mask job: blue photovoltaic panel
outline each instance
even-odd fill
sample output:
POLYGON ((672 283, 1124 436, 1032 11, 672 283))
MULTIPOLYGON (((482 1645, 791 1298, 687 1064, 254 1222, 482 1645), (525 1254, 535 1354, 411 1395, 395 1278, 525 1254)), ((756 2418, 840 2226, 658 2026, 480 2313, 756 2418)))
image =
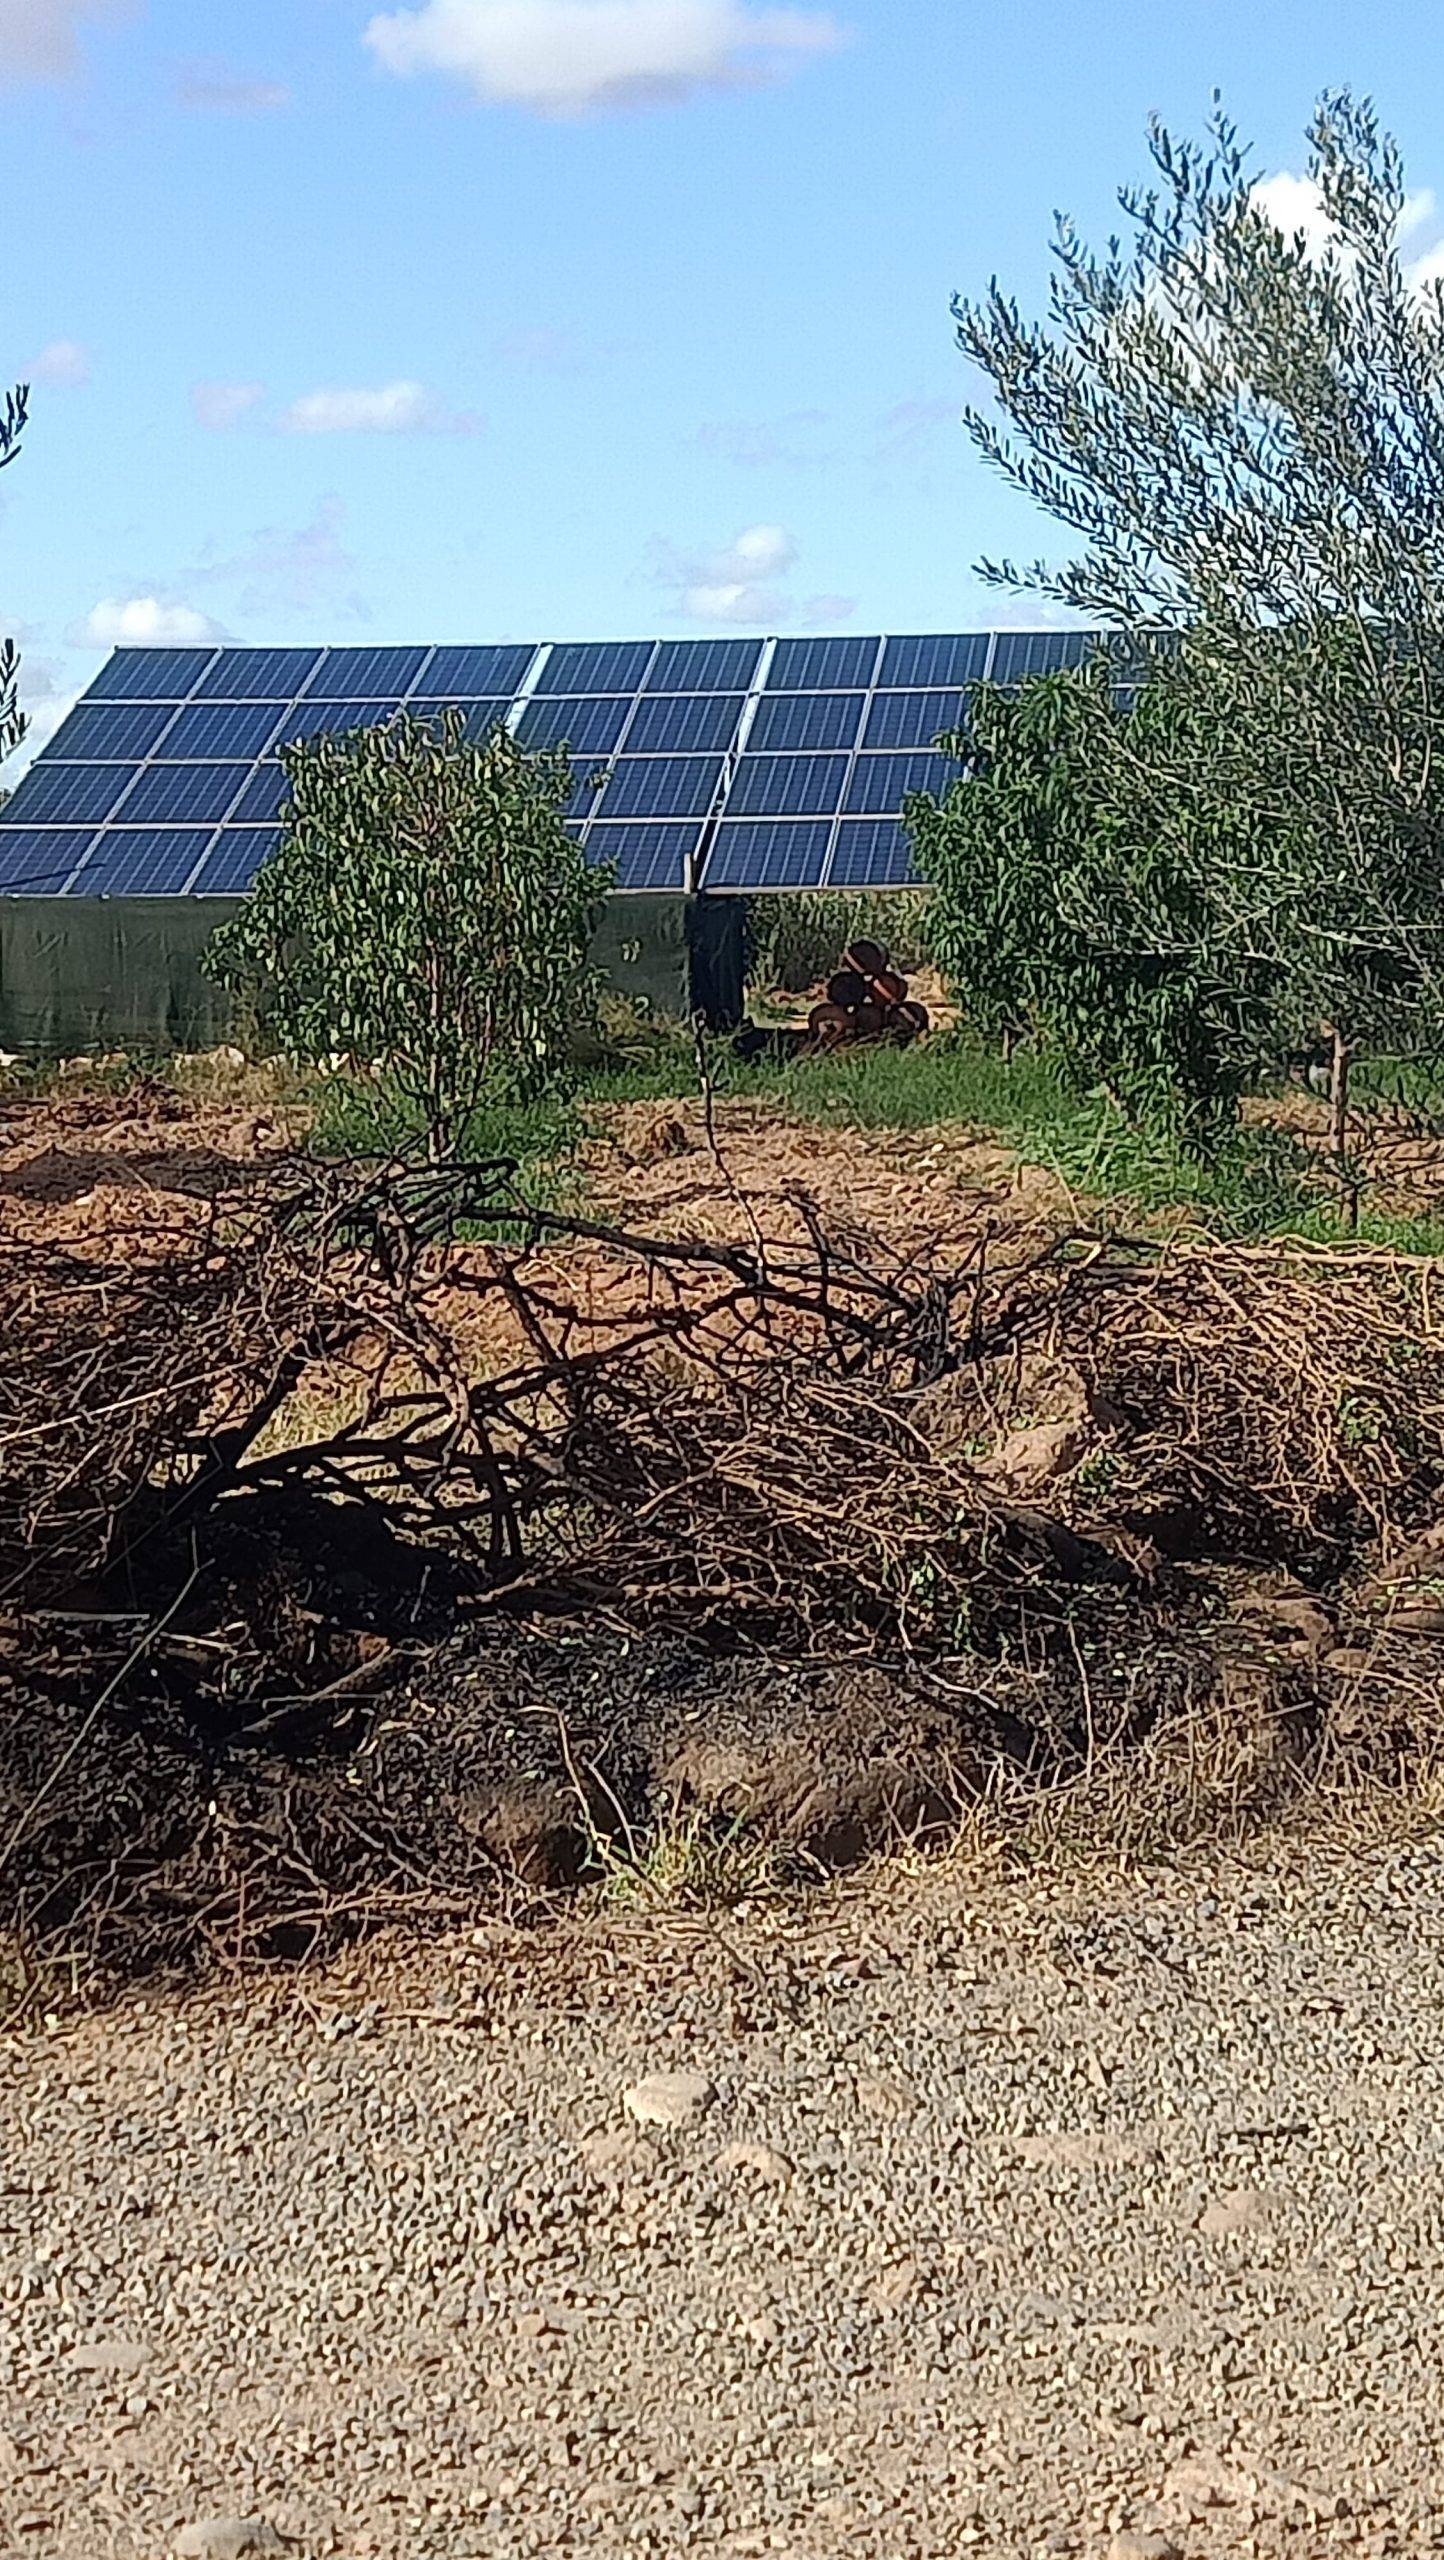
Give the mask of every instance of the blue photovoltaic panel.
POLYGON ((762 642, 754 640, 680 640, 661 643, 644 688, 648 694, 745 692, 750 685, 761 656, 762 642))
POLYGON ((141 761, 150 753, 178 712, 170 704, 127 705, 93 704, 84 700, 69 714, 43 752, 47 761, 141 761))
POLYGON ((893 887, 918 885, 909 839, 899 820, 870 818, 862 820, 844 819, 839 826, 828 886, 843 887, 893 887))
POLYGON ((562 694, 635 693, 646 673, 656 644, 647 641, 622 643, 559 644, 551 649, 536 689, 540 695, 562 694))
POLYGON ((0 894, 58 894, 94 839, 92 829, 0 827, 0 894))
POLYGON ((1031 632, 999 631, 991 672, 992 680, 1001 684, 1020 681, 1027 676, 1079 665, 1098 649, 1100 635, 1094 632, 1040 631, 1031 632))
POLYGON ((275 702, 194 702, 177 713, 155 753, 161 761, 256 757, 265 752, 283 718, 283 705, 275 702))
POLYGON ((394 717, 401 705, 394 699, 354 700, 308 700, 288 707, 283 715, 276 741, 278 747, 298 739, 326 732, 339 733, 352 729, 379 725, 394 717))
POLYGON ((481 646, 443 646, 435 651, 424 671, 424 687, 428 697, 462 700, 486 697, 505 697, 508 704, 519 688, 536 653, 534 643, 481 646))
POLYGON ((959 769, 956 763, 935 753, 919 752, 903 755, 863 755, 856 762, 844 805, 850 813, 900 814, 906 798, 915 791, 944 791, 959 769))
POLYGON ((766 695, 759 704, 748 738, 748 753, 847 750, 855 745, 866 696, 861 693, 823 693, 808 695, 766 695))
POLYGON ((960 690, 936 690, 924 692, 878 693, 873 697, 863 741, 864 750, 900 750, 932 746, 939 735, 956 729, 965 719, 968 696, 960 690))
POLYGON ((314 648, 223 648, 196 688, 196 699, 203 701, 288 701, 302 691, 324 653, 314 648))
POLYGON ((633 706, 627 697, 602 697, 596 698, 559 697, 554 699, 537 698, 527 705, 518 723, 518 737, 527 747, 540 749, 565 743, 576 753, 608 754, 617 746, 633 706))
POLYGON ((390 647, 365 648, 349 647, 328 652, 307 689, 307 699, 350 700, 388 695, 396 698, 410 691, 431 653, 427 649, 390 647))
POLYGON ((871 684, 879 644, 875 638, 841 638, 833 639, 789 639, 778 642, 767 677, 767 690, 773 692, 856 689, 871 684))
POLYGON ((610 824, 599 822, 592 829, 586 842, 589 859, 616 865, 619 886, 631 889, 683 889, 687 883, 687 867, 699 841, 700 830, 696 824, 655 823, 610 824))
POLYGON ((596 781, 609 770, 605 759, 593 756, 571 759, 572 792, 568 807, 569 816, 576 822, 585 822, 596 811, 599 795, 596 781))
POLYGON ((939 688, 966 684, 982 678, 994 635, 986 632, 968 635, 922 635, 893 637, 887 641, 878 683, 881 688, 910 687, 939 688))
POLYGON ((132 781, 133 766, 64 764, 41 761, 34 764, 17 786, 4 811, 5 823, 15 825, 51 822, 72 825, 98 823, 110 815, 132 781))
POLYGON ((124 649, 117 651, 87 690, 88 700, 178 701, 187 697, 204 673, 216 653, 209 647, 181 649, 124 649))
POLYGON ((277 827, 224 827, 217 836, 201 871, 192 884, 192 894, 205 895, 239 894, 250 888, 261 865, 281 841, 281 829, 277 827))
POLYGON ((225 815, 247 778, 249 768, 243 764, 194 764, 154 765, 142 771, 124 805, 124 824, 217 822, 225 815))
POLYGON ((238 825, 264 825, 279 820, 283 804, 289 799, 291 786, 288 778, 280 766, 273 763, 260 766, 253 771, 238 801, 219 814, 227 814, 230 823, 238 825))
POLYGON ((733 694, 644 697, 639 704, 626 741, 628 754, 724 752, 734 741, 745 696, 733 694))
POLYGON ((210 827, 109 828, 96 839, 92 853, 74 882, 74 895, 176 895, 183 892, 213 836, 210 827))
POLYGON ((725 822, 719 828, 705 871, 704 886, 709 889, 803 888, 821 885, 832 831, 831 820, 803 822, 725 822))
POLYGON ((727 803, 727 814, 732 817, 783 815, 824 816, 836 811, 846 782, 849 760, 844 756, 807 755, 790 757, 744 757, 739 765, 727 803))
POLYGON ((711 807, 722 772, 721 757, 623 758, 616 764, 600 802, 599 813, 608 819, 645 817, 678 818, 704 816, 711 807))
POLYGON ((473 699, 459 701, 415 697, 405 706, 409 714, 422 719, 438 719, 448 709, 461 714, 463 739, 472 743, 480 743, 489 732, 502 723, 509 707, 509 698, 485 700, 473 699))

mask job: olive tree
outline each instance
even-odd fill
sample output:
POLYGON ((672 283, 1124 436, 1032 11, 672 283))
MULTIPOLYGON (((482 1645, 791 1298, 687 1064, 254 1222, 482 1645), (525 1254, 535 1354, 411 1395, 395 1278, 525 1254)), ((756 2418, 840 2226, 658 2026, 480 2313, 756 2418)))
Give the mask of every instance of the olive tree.
POLYGON ((1311 221, 1285 231, 1233 128, 1217 111, 1202 146, 1151 127, 1154 182, 1120 195, 1127 235, 1095 253, 1060 219, 1047 315, 1029 321, 1000 287, 954 305, 960 347, 988 378, 993 400, 968 414, 982 456, 1080 541, 1069 564, 983 562, 983 573, 1003 587, 1056 600, 1147 645, 1176 638, 1172 686, 1193 688, 1199 712, 1148 739, 1153 789, 1192 803, 1202 838, 1224 812, 1223 841, 1241 824, 1250 858, 1216 893, 1279 968, 1294 1013, 1330 1027, 1341 1074, 1349 1046, 1381 1022, 1430 1030, 1444 1015, 1438 858, 1444 830, 1440 721, 1444 698, 1444 286, 1406 255, 1408 212, 1403 162, 1369 105, 1342 91, 1322 98, 1308 133, 1311 221))
POLYGON ((378 1061, 421 1120, 433 1162, 454 1151, 483 1093, 528 1099, 556 1080, 594 1009, 597 989, 587 952, 610 876, 590 865, 564 825, 573 785, 564 754, 528 754, 503 728, 471 741, 459 710, 432 720, 404 714, 392 723, 305 740, 282 751, 289 787, 281 844, 261 869, 248 902, 212 937, 206 965, 264 1016, 288 1053, 317 1062, 338 1051, 378 1061))

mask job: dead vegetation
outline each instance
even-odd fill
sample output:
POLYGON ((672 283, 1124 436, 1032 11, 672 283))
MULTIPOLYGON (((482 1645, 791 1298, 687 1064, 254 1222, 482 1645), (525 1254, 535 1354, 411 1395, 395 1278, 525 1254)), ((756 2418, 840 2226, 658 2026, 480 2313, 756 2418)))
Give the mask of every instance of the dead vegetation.
POLYGON ((1428 1264, 1369 1250, 1135 1244, 1009 1228, 985 1200, 944 1233, 886 1246, 794 1196, 786 1212, 735 1187, 700 1237, 524 1211, 502 1166, 440 1181, 395 1166, 331 1174, 286 1157, 239 1166, 159 1253, 111 1217, 101 1254, 0 1236, 0 1690, 0 1907, 35 1987, 162 1963, 247 1962, 403 1913, 435 1920, 593 1873, 654 1887, 845 1863, 888 1840, 941 1838, 977 1805, 1143 1777, 1174 1831, 1254 1820, 1343 1765, 1395 1780, 1433 1757, 1444 1651, 1444 1359, 1428 1264))

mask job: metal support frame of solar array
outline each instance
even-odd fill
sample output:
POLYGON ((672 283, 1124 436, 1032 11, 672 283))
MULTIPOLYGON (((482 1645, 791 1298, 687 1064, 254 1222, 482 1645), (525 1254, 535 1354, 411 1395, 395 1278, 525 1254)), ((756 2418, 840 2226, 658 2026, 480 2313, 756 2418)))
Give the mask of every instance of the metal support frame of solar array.
POLYGON ((593 859, 614 862, 623 890, 722 891, 908 885, 914 877, 901 811, 910 792, 944 784, 955 770, 934 743, 962 719, 969 686, 1079 662, 1097 642, 1090 632, 1000 632, 959 635, 558 643, 426 648, 125 650, 114 655, 0 812, 0 893, 197 896, 243 892, 277 838, 285 781, 276 750, 290 739, 456 703, 475 737, 502 719, 526 745, 568 744, 577 783, 569 822, 593 859))

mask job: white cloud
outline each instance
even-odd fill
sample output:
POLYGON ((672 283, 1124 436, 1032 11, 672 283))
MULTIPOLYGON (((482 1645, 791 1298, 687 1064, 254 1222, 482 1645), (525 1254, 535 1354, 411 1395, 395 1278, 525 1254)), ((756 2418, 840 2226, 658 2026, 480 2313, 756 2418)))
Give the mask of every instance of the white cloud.
POLYGON ((283 111, 293 103, 291 90, 283 83, 236 73, 222 64, 199 64, 190 66, 180 77, 177 93, 181 104, 192 111, 242 115, 255 115, 283 111))
POLYGON ((131 0, 0 0, 0 81, 65 78, 74 74, 81 65, 80 34, 87 24, 127 12, 131 0))
POLYGON ((87 350, 76 341, 61 339, 52 342, 43 349, 28 369, 31 381, 58 387, 82 387, 90 378, 90 360, 87 350))
MULTIPOLYGON (((1319 260, 1338 247, 1337 236, 1325 210, 1316 180, 1284 171, 1260 182, 1252 191, 1253 202, 1289 240, 1302 235, 1308 257, 1319 260)), ((1425 187, 1406 196, 1397 233, 1405 276, 1418 290, 1444 278, 1444 238, 1432 240, 1428 247, 1418 246, 1420 233, 1437 231, 1439 218, 1434 190, 1425 187)))
POLYGON ((402 380, 376 388, 321 388, 298 399, 279 421, 285 431, 303 434, 363 433, 369 434, 478 433, 482 423, 478 416, 448 413, 417 381, 402 380))
POLYGON ((485 100, 513 104, 547 115, 569 117, 601 109, 667 102, 699 90, 731 86, 768 77, 799 57, 833 50, 845 40, 832 16, 812 9, 752 7, 744 0, 423 0, 423 5, 376 16, 364 39, 382 68, 401 76, 432 70, 462 78, 485 100))
POLYGON ((77 637, 87 645, 106 648, 134 645, 184 646, 211 643, 222 636, 218 625, 210 617, 183 602, 165 600, 152 594, 122 599, 104 599, 87 615, 77 637))
POLYGON ((233 428, 258 407, 264 396, 263 385, 204 382, 192 385, 191 402, 196 421, 208 431, 222 432, 233 428))
POLYGON ((710 553, 685 553, 664 542, 654 546, 652 575, 656 583, 671 592, 674 610, 687 620, 705 624, 737 624, 774 629, 796 621, 800 615, 818 623, 848 620, 854 608, 852 599, 834 595, 818 596, 798 604, 787 590, 786 581, 799 560, 797 541, 784 526, 760 523, 744 530, 724 549, 710 553))

